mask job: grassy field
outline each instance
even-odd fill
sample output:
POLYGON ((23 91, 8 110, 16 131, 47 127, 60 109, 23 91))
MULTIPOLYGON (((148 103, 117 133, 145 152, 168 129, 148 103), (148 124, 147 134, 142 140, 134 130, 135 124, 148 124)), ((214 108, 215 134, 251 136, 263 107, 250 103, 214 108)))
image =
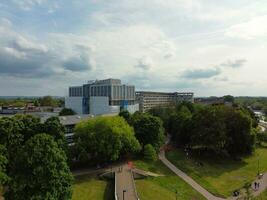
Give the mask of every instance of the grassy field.
POLYGON ((75 183, 73 187, 73 195, 72 200, 113 200, 114 192, 113 194, 114 187, 112 181, 99 180, 96 176, 83 176, 81 177, 76 177, 75 183))
POLYGON ((153 162, 146 162, 138 160, 134 162, 135 167, 148 171, 164 175, 163 177, 159 177, 147 178, 139 180, 136 180, 137 191, 141 200, 150 200, 154 199, 159 200, 176 200, 176 190, 177 192, 177 199, 182 200, 204 200, 205 198, 203 197, 186 183, 174 174, 159 161, 153 162))
POLYGON ((267 200, 267 190, 264 192, 259 196, 253 199, 254 200, 267 200))
POLYGON ((253 155, 246 157, 239 161, 230 160, 224 159, 206 159, 197 160, 192 158, 186 158, 183 152, 179 150, 168 152, 166 156, 172 163, 182 170, 188 174, 195 180, 204 187, 211 192, 219 196, 227 197, 232 195, 232 192, 237 189, 242 188, 246 182, 252 182, 256 177, 258 170, 258 159, 259 161, 260 172, 264 172, 267 171, 267 148, 258 148, 253 155), (196 161, 203 163, 203 166, 197 166, 196 161))

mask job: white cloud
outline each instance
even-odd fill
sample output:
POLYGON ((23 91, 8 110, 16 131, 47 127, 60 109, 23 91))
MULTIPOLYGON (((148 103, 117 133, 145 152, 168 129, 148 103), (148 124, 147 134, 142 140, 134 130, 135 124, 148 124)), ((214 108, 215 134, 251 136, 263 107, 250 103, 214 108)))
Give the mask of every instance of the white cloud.
POLYGON ((231 26, 226 32, 225 35, 229 37, 244 39, 253 39, 261 37, 266 37, 267 35, 267 15, 263 15, 265 16, 261 16, 255 17, 250 20, 246 22, 241 23, 236 25, 231 26))

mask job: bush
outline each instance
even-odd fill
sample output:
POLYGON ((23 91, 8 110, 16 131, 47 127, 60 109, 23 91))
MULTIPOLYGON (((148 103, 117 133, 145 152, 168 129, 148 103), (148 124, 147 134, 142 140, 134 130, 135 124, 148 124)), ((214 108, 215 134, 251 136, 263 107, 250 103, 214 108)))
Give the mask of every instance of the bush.
POLYGON ((64 108, 60 111, 59 116, 64 116, 73 115, 77 114, 71 109, 67 108, 64 108))
POLYGON ((144 157, 146 160, 155 161, 157 160, 157 156, 156 152, 154 148, 151 144, 147 144, 146 146, 145 144, 144 151, 144 157))

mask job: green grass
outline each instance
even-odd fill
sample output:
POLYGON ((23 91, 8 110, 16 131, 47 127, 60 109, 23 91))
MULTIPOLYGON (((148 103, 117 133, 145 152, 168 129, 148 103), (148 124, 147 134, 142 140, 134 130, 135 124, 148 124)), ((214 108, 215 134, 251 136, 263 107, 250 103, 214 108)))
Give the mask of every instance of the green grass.
POLYGON ((159 161, 153 162, 148 162, 139 160, 134 162, 136 168, 142 169, 148 171, 164 175, 163 177, 152 177, 139 180, 136 180, 137 191, 139 195, 140 199, 145 200, 175 200, 176 196, 175 191, 177 190, 178 194, 177 196, 179 200, 202 200, 206 199, 202 196, 190 186, 181 179, 174 174, 166 167, 159 161))
POLYGON ((262 194, 252 200, 267 200, 267 190, 265 190, 262 194))
POLYGON ((114 186, 112 182, 112 181, 99 180, 96 176, 83 176, 81 177, 76 177, 75 183, 73 187, 73 193, 72 200, 113 200, 114 194, 114 186))
POLYGON ((175 165, 189 175, 201 185, 214 194, 220 196, 227 197, 231 196, 234 190, 242 188, 246 182, 252 182, 256 177, 258 170, 258 157, 260 161, 260 172, 264 172, 267 171, 267 148, 258 148, 253 155, 246 157, 239 161, 236 161, 228 159, 222 159, 218 158, 212 159, 204 159, 198 160, 204 164, 202 167, 195 164, 196 159, 187 159, 182 151, 178 150, 166 153, 167 158, 175 165))

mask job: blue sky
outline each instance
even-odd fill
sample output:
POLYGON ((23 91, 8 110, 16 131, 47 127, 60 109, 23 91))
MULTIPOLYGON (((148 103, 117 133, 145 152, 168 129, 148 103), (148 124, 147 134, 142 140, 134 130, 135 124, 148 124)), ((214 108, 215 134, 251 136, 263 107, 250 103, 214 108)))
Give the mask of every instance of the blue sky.
POLYGON ((266 56, 267 48, 267 0, 226 0, 222 1, 206 0, 107 0, 1 0, 0 5, 0 95, 66 95, 68 86, 73 85, 80 85, 90 79, 121 78, 123 82, 136 85, 136 89, 160 91, 193 91, 198 96, 222 95, 226 94, 262 96, 267 96, 267 60, 266 56))

